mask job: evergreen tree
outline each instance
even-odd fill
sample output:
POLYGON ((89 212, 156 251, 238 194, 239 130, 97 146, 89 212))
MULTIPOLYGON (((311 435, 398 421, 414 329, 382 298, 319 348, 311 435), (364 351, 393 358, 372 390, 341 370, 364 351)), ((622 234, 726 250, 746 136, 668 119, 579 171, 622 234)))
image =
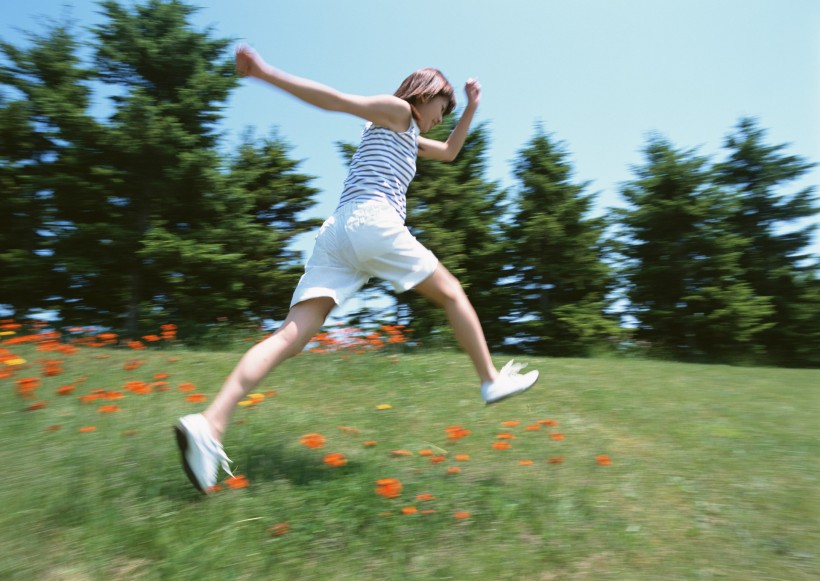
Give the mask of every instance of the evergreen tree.
MULTIPOLYGON (((478 126, 470 132, 462 150, 454 163, 444 163, 423 159, 418 159, 416 176, 408 189, 408 227, 426 247, 433 251, 445 267, 459 279, 479 315, 489 344, 495 347, 504 341, 504 325, 501 319, 504 306, 497 283, 503 266, 503 246, 500 227, 504 194, 497 184, 485 181, 488 134, 485 126, 478 126)), ((449 338, 449 327, 444 312, 416 293, 404 293, 397 296, 400 321, 412 328, 418 338, 430 340, 431 334, 442 331, 449 338)), ((450 117, 428 134, 430 138, 445 140, 455 126, 455 118, 450 117)))
POLYGON ((16 218, 17 247, 0 246, 0 261, 22 279, 13 279, 14 292, 3 284, 0 299, 23 309, 50 298, 64 324, 97 324, 128 331, 132 337, 156 329, 157 323, 170 321, 192 329, 224 316, 232 321, 279 317, 287 306, 283 282, 292 291, 295 259, 286 244, 312 223, 298 217, 316 192, 287 156, 287 147, 276 139, 244 143, 230 167, 220 158, 218 125, 223 104, 236 82, 228 39, 214 39, 210 30, 198 31, 189 22, 195 8, 175 0, 152 0, 126 9, 114 0, 101 3, 105 21, 94 29, 93 66, 85 68, 76 54, 79 44, 65 27, 54 27, 47 36, 33 38, 31 49, 2 48, 10 64, 0 69, 0 80, 16 92, 0 99, 0 124, 21 146, 0 142, 0 178, 15 194, 2 200, 16 218), (91 115, 92 92, 101 80, 108 86, 113 113, 101 120, 91 115), (40 284, 26 297, 12 296, 36 282, 40 284))
POLYGON ((756 335, 766 328, 766 318, 771 310, 768 297, 757 296, 745 279, 740 257, 748 241, 727 226, 737 211, 737 200, 730 192, 714 185, 714 176, 708 160, 690 151, 678 151, 665 139, 654 136, 645 148, 646 164, 635 169, 637 178, 623 188, 622 193, 630 206, 620 213, 622 252, 626 260, 623 271, 631 313, 638 320, 638 338, 651 342, 654 347, 676 357, 710 359, 745 356, 752 352, 756 335))
POLYGON ((730 154, 724 162, 716 164, 717 181, 735 193, 740 203, 729 225, 747 242, 739 261, 746 280, 756 295, 771 298, 774 309, 766 320, 771 326, 759 335, 759 340, 773 362, 781 364, 820 363, 820 312, 817 297, 817 258, 810 255, 808 248, 817 222, 808 222, 820 213, 816 203, 814 187, 805 187, 790 195, 783 192, 784 187, 805 175, 814 165, 799 157, 785 153, 786 145, 770 145, 765 142, 766 133, 754 119, 743 118, 724 142, 730 154))
POLYGON ((513 290, 509 318, 514 319, 516 332, 512 337, 518 347, 529 352, 554 355, 584 355, 603 343, 616 331, 616 325, 605 313, 612 280, 609 268, 604 262, 603 237, 606 224, 602 218, 588 218, 595 196, 583 193, 588 184, 572 183, 572 168, 568 161, 566 150, 538 128, 536 134, 519 154, 514 166, 514 173, 519 182, 512 218, 506 226, 506 238, 509 242, 508 262, 512 267, 508 283, 513 290))

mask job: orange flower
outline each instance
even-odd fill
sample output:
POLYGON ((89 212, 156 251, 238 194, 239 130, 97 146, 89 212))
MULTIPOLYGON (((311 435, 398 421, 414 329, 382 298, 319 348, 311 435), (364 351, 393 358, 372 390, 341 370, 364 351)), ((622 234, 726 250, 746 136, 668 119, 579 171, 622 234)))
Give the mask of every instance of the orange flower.
POLYGON ((435 509, 426 509, 421 511, 421 513, 425 515, 433 514, 437 512, 435 509))
POLYGON ((555 441, 562 441, 565 439, 563 434, 557 432, 555 433, 550 434, 551 439, 555 441))
POLYGON ((303 435, 300 439, 300 443, 306 447, 314 449, 323 447, 326 441, 325 437, 318 433, 308 433, 310 434, 303 435))
POLYGON ((421 494, 417 494, 415 498, 420 501, 431 501, 435 499, 435 498, 436 497, 431 494, 427 493, 423 493, 421 494))
POLYGON ((395 478, 384 478, 376 481, 377 487, 375 490, 376 493, 387 498, 397 498, 401 493, 403 486, 399 480, 395 478))
POLYGON ((105 406, 100 406, 97 411, 101 413, 115 413, 121 411, 120 407, 116 405, 103 405, 105 406))
POLYGON ((153 379, 156 381, 163 381, 169 378, 169 374, 166 372, 162 372, 154 374, 153 379))
POLYGON ((195 391, 196 387, 193 383, 189 382, 184 382, 179 385, 179 391, 184 392, 195 391))
POLYGON ((401 509, 402 514, 409 515, 418 513, 418 509, 414 506, 406 506, 401 509))
POLYGON ((501 441, 493 443, 492 448, 498 450, 506 450, 511 448, 511 446, 508 442, 504 441, 501 441))
POLYGON ((55 425, 51 425, 46 428, 46 431, 56 431, 60 430, 62 426, 58 424, 53 424, 55 425))
POLYGON ((541 425, 537 423, 536 424, 532 424, 527 426, 525 429, 527 431, 536 431, 540 429, 541 427, 541 425))
POLYGON ((142 342, 138 341, 129 341, 127 346, 133 350, 142 350, 146 349, 145 345, 142 342))
POLYGON ((456 454, 455 456, 455 460, 458 461, 466 461, 470 460, 470 456, 467 454, 456 454))
POLYGON ((289 522, 281 522, 283 523, 278 523, 267 529, 270 534, 275 537, 277 536, 281 536, 289 532, 289 522))
POLYGON ((225 482, 228 487, 232 489, 237 489, 246 487, 250 484, 247 479, 244 475, 235 475, 235 476, 228 478, 225 482))
POLYGON ((39 410, 43 408, 47 405, 47 402, 43 401, 36 401, 25 408, 26 411, 35 411, 39 410))
POLYGON ((148 394, 153 391, 153 387, 145 382, 139 381, 130 381, 125 384, 124 389, 140 395, 148 394))
POLYGON ((539 423, 542 424, 547 427, 554 427, 559 425, 560 424, 556 421, 551 419, 548 419, 544 420, 539 420, 539 423))
POLYGON ((197 393, 193 393, 186 396, 186 401, 193 403, 202 403, 208 400, 206 395, 197 393))
POLYGON ((143 340, 147 342, 156 342, 160 341, 160 337, 154 334, 150 334, 152 335, 147 335, 142 337, 143 340))
POLYGON ((96 431, 97 428, 94 426, 84 426, 86 427, 82 427, 78 430, 82 433, 87 433, 96 431))
POLYGON ((65 396, 69 395, 74 392, 76 385, 67 384, 69 385, 64 385, 58 388, 56 393, 60 396, 65 396))
POLYGON ((339 467, 343 466, 347 464, 347 460, 342 453, 327 453, 324 458, 324 463, 332 467, 339 467))
POLYGON ((354 427, 341 425, 337 427, 341 431, 346 434, 357 436, 360 433, 358 429, 354 427))
POLYGON ((447 457, 443 455, 432 456, 430 463, 433 464, 437 464, 443 462, 447 460, 447 457))
POLYGON ((444 429, 450 440, 457 440, 463 438, 467 436, 471 433, 468 429, 466 429, 461 426, 451 426, 444 429))
POLYGON ((455 519, 460 520, 468 519, 470 517, 470 513, 465 511, 455 512, 454 517, 455 519))
POLYGON ((505 421, 501 423, 502 426, 507 427, 513 427, 517 426, 521 423, 520 422, 515 420, 511 420, 509 421, 505 421))
POLYGON ((516 437, 512 434, 508 433, 501 433, 496 436, 496 439, 503 440, 510 440, 515 438, 516 437))
POLYGON ((605 466, 610 466, 612 463, 611 458, 607 455, 599 455, 597 456, 596 457, 596 461, 598 465, 605 466))
POLYGON ((531 460, 520 460, 519 463, 519 465, 524 466, 529 466, 533 465, 533 461, 531 460))
POLYGON ((561 456, 557 456, 555 457, 551 457, 548 461, 552 464, 559 464, 563 463, 565 457, 561 456))
POLYGON ((221 491, 223 487, 221 485, 217 484, 210 487, 209 487, 207 492, 210 494, 215 493, 221 491))
POLYGON ((391 456, 394 457, 403 457, 412 456, 412 452, 407 450, 399 449, 395 450, 391 450, 391 456))
POLYGON ((419 457, 420 456, 426 457, 433 456, 434 452, 430 449, 423 449, 418 452, 419 457))
POLYGON ((377 445, 377 441, 373 440, 369 440, 362 442, 362 445, 366 447, 373 447, 377 445))
POLYGON ((123 399, 124 395, 121 391, 113 390, 108 390, 103 395, 103 399, 110 400, 116 400, 123 399))
POLYGON ((461 472, 461 468, 459 467, 450 467, 447 469, 447 473, 450 474, 457 474, 461 472))

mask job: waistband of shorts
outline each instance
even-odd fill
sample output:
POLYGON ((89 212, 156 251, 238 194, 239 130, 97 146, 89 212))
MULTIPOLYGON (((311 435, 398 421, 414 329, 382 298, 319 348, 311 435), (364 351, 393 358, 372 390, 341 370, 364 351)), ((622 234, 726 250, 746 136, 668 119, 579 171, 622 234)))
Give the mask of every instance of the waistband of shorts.
POLYGON ((386 200, 377 199, 357 200, 354 199, 336 208, 334 212, 334 216, 341 217, 348 217, 357 211, 366 214, 375 214, 381 212, 388 211, 403 223, 404 221, 394 207, 386 200))

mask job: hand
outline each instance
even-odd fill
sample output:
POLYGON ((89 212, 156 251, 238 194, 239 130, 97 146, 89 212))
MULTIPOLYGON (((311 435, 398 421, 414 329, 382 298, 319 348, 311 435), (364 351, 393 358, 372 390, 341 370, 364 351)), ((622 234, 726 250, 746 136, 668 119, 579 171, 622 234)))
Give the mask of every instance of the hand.
POLYGON ((235 62, 236 72, 241 76, 258 77, 264 64, 263 59, 253 49, 245 44, 237 46, 235 56, 235 62))
POLYGON ((470 79, 466 80, 465 87, 465 94, 466 92, 468 106, 470 105, 474 106, 478 106, 480 100, 481 86, 479 82, 475 79, 470 79))

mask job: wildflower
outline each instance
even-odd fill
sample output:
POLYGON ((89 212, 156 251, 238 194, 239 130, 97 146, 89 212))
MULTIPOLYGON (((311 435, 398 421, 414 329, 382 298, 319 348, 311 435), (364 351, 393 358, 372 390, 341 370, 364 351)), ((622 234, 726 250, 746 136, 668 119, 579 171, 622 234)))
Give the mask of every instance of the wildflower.
POLYGON ((142 337, 142 339, 146 342, 156 342, 160 341, 160 337, 154 334, 150 334, 152 335, 147 335, 142 337))
POLYGON ((322 448, 324 445, 326 440, 325 437, 320 434, 316 433, 308 433, 310 434, 303 435, 300 439, 300 443, 305 446, 309 448, 322 448))
POLYGON ((376 409, 380 411, 391 409, 393 407, 389 404, 380 404, 376 406, 376 409))
POLYGON ((455 456, 455 460, 458 461, 466 461, 470 460, 470 456, 467 454, 456 454, 455 456))
POLYGON ((228 478, 225 482, 228 487, 232 489, 236 489, 248 487, 249 483, 246 477, 238 474, 228 478))
POLYGON ((281 536, 289 532, 289 522, 283 522, 275 524, 267 529, 270 534, 275 537, 277 536, 281 536))
POLYGON ((507 427, 513 427, 517 426, 521 423, 520 422, 515 420, 511 420, 509 421, 505 421, 501 423, 502 426, 507 427))
POLYGON ((394 457, 401 457, 412 456, 412 452, 407 450, 399 449, 395 450, 391 450, 391 456, 394 457))
POLYGON ((438 456, 433 456, 430 463, 433 464, 437 464, 442 462, 446 460, 447 458, 446 456, 442 455, 436 455, 438 456))
POLYGON ((416 514, 418 513, 418 509, 414 506, 406 506, 401 509, 402 514, 407 515, 416 514))
POLYGON ((35 411, 39 410, 43 408, 47 405, 47 402, 43 401, 36 401, 25 408, 26 411, 35 411))
POLYGON ((527 426, 525 429, 527 431, 535 431, 540 430, 541 426, 540 424, 536 423, 537 424, 532 424, 527 426))
POLYGON ((376 493, 387 498, 397 498, 401 493, 403 486, 399 480, 395 478, 384 478, 376 481, 377 487, 375 490, 376 493))
POLYGON ((459 467, 449 467, 447 470, 447 474, 457 474, 461 472, 461 468, 459 467))
POLYGON ((418 452, 418 455, 421 456, 425 457, 429 457, 434 455, 434 452, 430 449, 423 449, 418 452))
POLYGON ((362 444, 365 447, 373 447, 377 445, 377 441, 373 440, 369 440, 362 442, 362 444))
POLYGON ((332 467, 339 467, 343 466, 347 464, 347 460, 342 453, 327 453, 324 458, 324 463, 332 467))
POLYGON ((496 439, 503 440, 510 440, 515 439, 515 435, 508 433, 501 433, 496 436, 496 439))
POLYGON ((65 396, 69 395, 75 391, 76 387, 75 385, 70 384, 64 385, 58 388, 56 392, 58 396, 65 396))
POLYGON ((435 498, 436 497, 431 494, 427 493, 420 493, 422 494, 417 494, 415 498, 420 501, 431 501, 435 499, 435 498))
POLYGON ((46 431, 56 431, 60 430, 62 426, 58 424, 53 424, 55 425, 51 425, 46 428, 46 431))
POLYGON ((128 343, 128 347, 135 351, 138 350, 142 350, 146 349, 145 345, 142 342, 138 341, 129 341, 128 343))
POLYGON ((545 426, 546 427, 554 427, 559 425, 560 424, 556 421, 551 419, 548 419, 544 420, 539 420, 539 423, 545 426))
POLYGON ((596 461, 598 465, 605 466, 610 466, 612 462, 610 457, 607 455, 599 455, 597 456, 596 457, 596 461))
POLYGON ((196 387, 193 383, 189 382, 184 382, 179 385, 179 391, 184 392, 195 391, 196 387))
POLYGON ((207 397, 203 394, 197 393, 193 393, 186 396, 186 401, 193 403, 202 403, 207 401, 207 397))
POLYGON ((561 456, 550 457, 549 462, 552 464, 559 464, 563 463, 565 457, 561 456))
POLYGON ((506 450, 511 448, 511 445, 506 441, 501 441, 493 443, 492 448, 498 450, 506 450))
POLYGON ((565 438, 563 434, 557 432, 555 433, 550 434, 551 439, 555 441, 563 441, 565 438))
POLYGON ((153 379, 156 381, 161 381, 165 380, 169 378, 169 374, 166 372, 160 372, 155 374, 154 373, 153 379))
POLYGON ((217 484, 208 488, 208 493, 210 494, 215 493, 221 491, 223 487, 221 485, 217 484))
POLYGON ((455 519, 460 520, 468 519, 470 517, 470 513, 465 511, 455 512, 454 517, 455 519))
POLYGON ((421 511, 421 514, 426 515, 433 514, 437 512, 435 509, 426 509, 421 511))
POLYGON ((471 433, 468 429, 466 429, 461 426, 450 426, 444 429, 450 441, 454 441, 463 438, 467 436, 471 433))
POLYGON ((533 461, 531 460, 520 460, 519 463, 519 465, 524 466, 529 466, 533 465, 533 461))
POLYGON ((97 428, 94 426, 84 426, 86 427, 82 427, 78 430, 82 433, 88 433, 96 431, 97 428))
POLYGON ((357 428, 349 426, 340 425, 338 428, 341 431, 346 434, 355 436, 359 435, 359 431, 357 428))
POLYGON ((114 405, 104 405, 99 407, 97 411, 101 413, 113 413, 120 412, 121 410, 120 406, 114 405))

